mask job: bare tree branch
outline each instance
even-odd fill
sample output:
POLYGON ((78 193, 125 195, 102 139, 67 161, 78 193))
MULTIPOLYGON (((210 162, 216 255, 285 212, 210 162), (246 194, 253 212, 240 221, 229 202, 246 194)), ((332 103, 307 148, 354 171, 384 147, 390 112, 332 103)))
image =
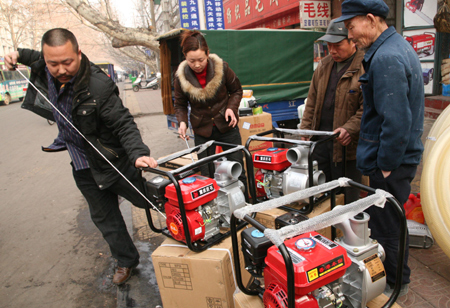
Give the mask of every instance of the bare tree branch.
POLYGON ((100 14, 99 12, 82 0, 64 0, 69 5, 85 19, 91 23, 94 26, 109 36, 124 42, 129 42, 124 45, 127 46, 134 45, 143 46, 155 51, 159 51, 159 44, 156 40, 150 29, 140 28, 138 29, 125 27, 121 25, 115 20, 109 19, 100 14))

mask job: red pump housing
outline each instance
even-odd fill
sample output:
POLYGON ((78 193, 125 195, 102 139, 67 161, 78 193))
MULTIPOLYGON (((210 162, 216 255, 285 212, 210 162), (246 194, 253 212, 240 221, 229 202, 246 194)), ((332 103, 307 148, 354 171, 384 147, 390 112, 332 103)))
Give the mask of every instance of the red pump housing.
MULTIPOLYGON (((196 209, 200 206, 214 199, 218 196, 219 187, 214 179, 199 175, 195 175, 178 181, 180 188, 185 209, 189 232, 192 242, 204 239, 205 235, 205 224, 203 219, 196 209)), ((168 200, 165 205, 166 219, 166 224, 173 238, 179 241, 186 242, 186 235, 184 230, 177 192, 173 183, 166 187, 165 196, 168 200)))
MULTIPOLYGON (((315 232, 310 232, 285 241, 285 245, 290 253, 294 268, 296 304, 295 307, 308 308, 312 308, 319 307, 315 298, 309 293, 340 278, 351 264, 346 251, 343 247, 315 232), (297 302, 304 302, 301 305, 297 302)), ((269 248, 267 256, 265 260, 266 265, 264 272, 266 290, 263 296, 265 307, 283 307, 283 301, 280 296, 274 296, 274 292, 287 294, 287 281, 286 268, 283 257, 276 245, 269 248), (282 301, 277 304, 268 304, 277 300, 282 301)))
MULTIPOLYGON (((219 188, 215 180, 210 178, 199 175, 194 175, 178 181, 180 188, 184 204, 186 211, 195 209, 199 206, 204 204, 216 198, 218 194, 219 188)), ((176 190, 174 184, 171 184, 166 187, 166 191, 165 196, 169 201, 169 203, 179 208, 179 203, 176 190)))
MULTIPOLYGON (((184 231, 183 224, 181 217, 181 213, 179 208, 174 206, 167 202, 165 205, 166 220, 166 224, 170 232, 174 239, 179 241, 186 242, 186 236, 184 231)), ((204 221, 200 214, 196 211, 190 210, 192 211, 186 211, 186 217, 191 238, 191 242, 194 242, 203 239, 205 235, 205 226, 204 221)))
POLYGON ((281 172, 290 166, 291 164, 287 159, 286 154, 288 149, 272 147, 267 149, 255 152, 253 156, 254 167, 269 170, 277 171, 281 172))

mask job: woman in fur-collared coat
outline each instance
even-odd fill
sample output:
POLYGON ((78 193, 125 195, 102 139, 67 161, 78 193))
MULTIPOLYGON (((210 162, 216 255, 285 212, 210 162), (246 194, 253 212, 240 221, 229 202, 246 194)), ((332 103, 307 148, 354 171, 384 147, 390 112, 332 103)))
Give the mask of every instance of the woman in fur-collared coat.
MULTIPOLYGON (((189 119, 194 132, 195 146, 213 140, 240 145, 242 144, 238 126, 238 110, 243 91, 239 80, 228 64, 215 54, 210 54, 208 46, 204 37, 199 31, 184 31, 181 37, 181 47, 186 60, 181 63, 177 70, 174 82, 175 96, 175 109, 179 127, 178 131, 181 138, 190 139, 186 134, 188 123, 188 104, 190 104, 191 110, 189 119)), ((244 168, 242 151, 234 153, 227 158, 231 160, 240 162, 244 168)), ((239 178, 247 187, 244 170, 239 178)), ((206 157, 206 152, 199 154, 199 158, 206 157)), ((202 170, 202 174, 208 175, 207 170, 202 170)))

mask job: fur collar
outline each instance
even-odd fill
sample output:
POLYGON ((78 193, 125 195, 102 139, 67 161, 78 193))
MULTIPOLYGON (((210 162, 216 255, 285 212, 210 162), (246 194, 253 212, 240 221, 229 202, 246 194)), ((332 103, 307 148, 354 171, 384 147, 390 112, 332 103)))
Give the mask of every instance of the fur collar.
POLYGON ((224 64, 222 59, 215 54, 210 54, 209 57, 207 70, 213 69, 213 78, 206 84, 205 88, 198 87, 193 85, 188 79, 196 78, 195 74, 192 71, 185 60, 180 64, 178 69, 175 75, 179 78, 181 89, 182 87, 183 92, 187 93, 193 98, 200 101, 205 101, 214 97, 218 89, 222 83, 223 75, 223 68, 224 64))

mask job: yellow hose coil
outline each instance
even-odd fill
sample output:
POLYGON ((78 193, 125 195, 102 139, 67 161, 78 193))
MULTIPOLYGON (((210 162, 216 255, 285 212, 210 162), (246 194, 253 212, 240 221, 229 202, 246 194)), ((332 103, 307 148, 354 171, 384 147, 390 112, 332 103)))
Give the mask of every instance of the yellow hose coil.
POLYGON ((439 137, 446 128, 450 126, 450 106, 449 104, 439 116, 434 123, 430 130, 427 138, 425 142, 425 144, 423 156, 423 161, 425 162, 428 155, 431 150, 439 137))
POLYGON ((427 224, 436 241, 443 251, 450 257, 450 126, 439 136, 432 149, 429 153, 424 165, 421 177, 420 187, 422 207, 427 224))

